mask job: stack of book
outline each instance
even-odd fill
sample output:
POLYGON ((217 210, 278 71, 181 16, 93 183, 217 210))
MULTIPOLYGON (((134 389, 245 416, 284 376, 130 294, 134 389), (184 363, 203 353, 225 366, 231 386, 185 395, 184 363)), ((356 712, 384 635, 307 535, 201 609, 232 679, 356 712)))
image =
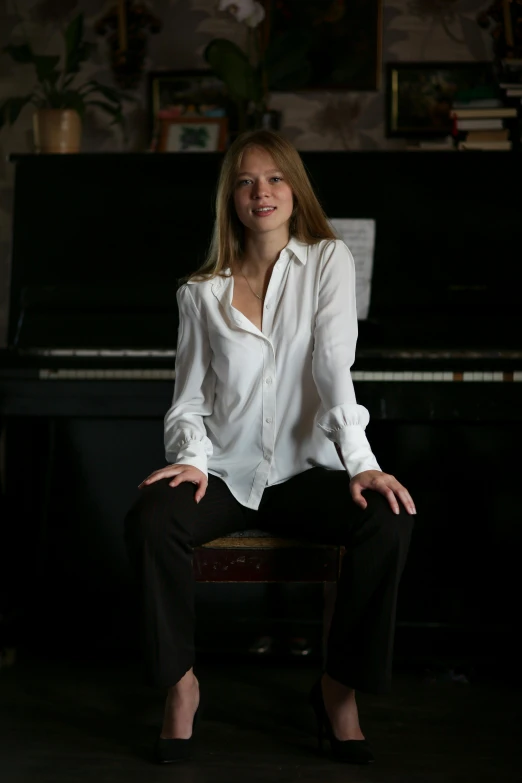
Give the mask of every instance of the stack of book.
POLYGON ((455 102, 452 107, 450 115, 453 121, 453 134, 459 150, 495 150, 499 151, 512 149, 512 142, 510 138, 513 123, 517 118, 517 108, 505 106, 502 100, 495 98, 491 98, 463 103, 455 102))
POLYGON ((502 74, 499 86, 504 91, 505 101, 507 105, 516 105, 522 102, 522 60, 511 59, 502 61, 502 74))
POLYGON ((517 142, 517 147, 520 148, 521 144, 522 125, 520 121, 521 114, 522 94, 522 59, 502 60, 502 71, 499 86, 503 90, 504 102, 506 106, 516 109, 519 118, 518 127, 514 128, 512 134, 512 139, 517 142))

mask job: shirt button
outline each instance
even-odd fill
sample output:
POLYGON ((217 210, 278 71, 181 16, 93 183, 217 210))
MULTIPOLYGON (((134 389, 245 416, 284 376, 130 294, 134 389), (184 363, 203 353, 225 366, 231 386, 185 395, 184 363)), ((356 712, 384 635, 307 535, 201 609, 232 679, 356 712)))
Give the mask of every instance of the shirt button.
POLYGON ((272 383, 272 379, 271 377, 267 377, 265 380, 265 383, 269 385, 272 383))
POLYGON ((270 307, 270 306, 269 304, 265 304, 265 308, 267 311, 270 307))
POLYGON ((266 423, 270 423, 274 420, 270 417, 268 417, 265 419, 266 423))

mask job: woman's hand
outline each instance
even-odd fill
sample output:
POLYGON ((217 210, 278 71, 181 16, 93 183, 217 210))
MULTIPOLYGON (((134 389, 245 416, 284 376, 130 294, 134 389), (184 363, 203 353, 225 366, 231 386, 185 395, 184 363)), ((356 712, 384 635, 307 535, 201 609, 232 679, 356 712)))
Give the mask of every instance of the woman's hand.
POLYGON ((205 474, 198 469, 190 465, 178 464, 171 464, 150 474, 138 487, 140 489, 145 486, 165 478, 176 476, 173 481, 169 482, 169 486, 174 487, 178 486, 180 483, 189 481, 199 486, 194 498, 198 504, 205 494, 208 484, 208 480, 205 474))
POLYGON ((364 509, 368 505, 362 494, 362 490, 369 489, 379 492, 387 497, 389 503, 393 511, 399 515, 399 504, 397 500, 398 497, 409 514, 416 514, 415 505, 407 489, 392 475, 376 470, 368 470, 355 475, 350 482, 350 489, 351 495, 355 503, 364 509))

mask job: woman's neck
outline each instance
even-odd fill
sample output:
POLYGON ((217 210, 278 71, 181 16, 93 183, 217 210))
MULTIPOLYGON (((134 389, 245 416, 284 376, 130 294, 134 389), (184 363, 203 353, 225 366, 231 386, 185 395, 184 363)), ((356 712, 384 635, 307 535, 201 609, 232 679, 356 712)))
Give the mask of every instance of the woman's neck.
POLYGON ((272 236, 270 234, 262 235, 251 235, 247 234, 245 238, 245 248, 243 256, 240 260, 241 267, 243 271, 247 270, 252 277, 264 275, 273 265, 276 261, 284 247, 288 244, 289 238, 288 233, 272 236))

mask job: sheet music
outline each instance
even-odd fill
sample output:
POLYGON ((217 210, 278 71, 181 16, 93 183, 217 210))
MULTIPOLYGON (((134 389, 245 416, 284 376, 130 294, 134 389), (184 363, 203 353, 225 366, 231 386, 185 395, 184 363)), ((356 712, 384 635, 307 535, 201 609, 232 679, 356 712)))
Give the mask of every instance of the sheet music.
POLYGON ((365 320, 368 315, 370 301, 375 241, 376 222, 372 219, 359 219, 333 218, 330 222, 335 232, 347 245, 354 258, 356 273, 356 295, 357 315, 359 320, 365 320))

